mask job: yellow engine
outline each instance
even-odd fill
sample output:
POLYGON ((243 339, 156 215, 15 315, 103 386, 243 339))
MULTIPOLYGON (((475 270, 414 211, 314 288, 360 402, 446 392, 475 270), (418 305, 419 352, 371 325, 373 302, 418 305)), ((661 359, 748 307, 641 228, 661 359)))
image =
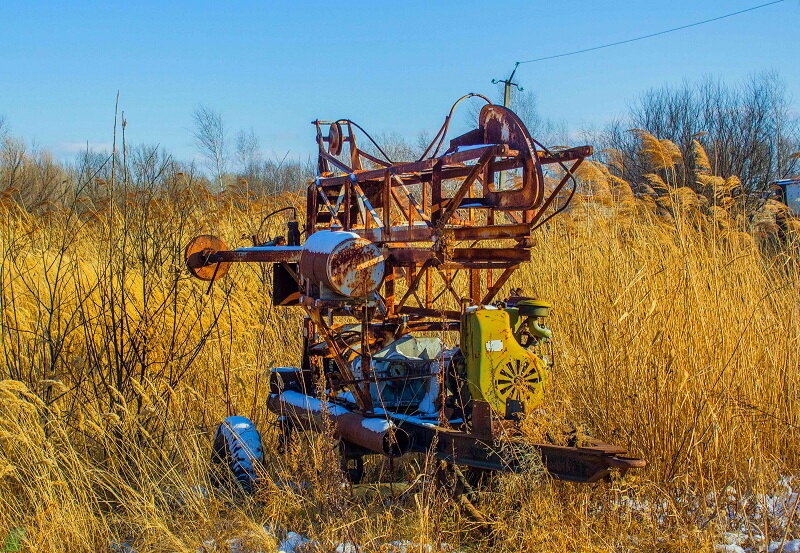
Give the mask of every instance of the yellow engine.
POLYGON ((548 363, 545 359, 522 345, 529 346, 550 337, 550 331, 540 324, 540 318, 548 314, 549 304, 536 300, 524 299, 512 308, 502 309, 491 306, 468 308, 461 319, 461 349, 465 360, 468 385, 472 398, 485 401, 501 416, 509 418, 518 413, 526 413, 538 406, 543 399, 548 363))

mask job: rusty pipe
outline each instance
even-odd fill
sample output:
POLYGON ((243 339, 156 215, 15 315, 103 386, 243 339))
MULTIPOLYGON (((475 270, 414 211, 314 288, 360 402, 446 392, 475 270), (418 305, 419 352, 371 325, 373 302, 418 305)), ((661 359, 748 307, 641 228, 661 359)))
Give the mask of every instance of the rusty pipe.
POLYGON ((340 405, 330 404, 323 404, 320 400, 298 392, 286 390, 279 394, 271 394, 267 404, 269 409, 280 416, 288 416, 321 429, 326 415, 331 422, 336 436, 370 451, 392 457, 403 456, 410 448, 410 435, 385 418, 379 417, 366 417, 348 410, 340 405))

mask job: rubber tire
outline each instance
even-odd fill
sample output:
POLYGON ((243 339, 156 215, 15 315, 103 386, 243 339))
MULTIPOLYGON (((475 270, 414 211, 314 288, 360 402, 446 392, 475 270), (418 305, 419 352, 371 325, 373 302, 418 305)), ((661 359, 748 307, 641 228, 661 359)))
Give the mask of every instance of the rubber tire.
MULTIPOLYGON (((227 476, 237 484, 245 494, 254 495, 258 479, 257 468, 263 466, 264 458, 261 437, 254 424, 248 418, 240 416, 232 416, 225 419, 217 429, 212 447, 211 462, 218 465, 227 465, 228 471, 223 470, 212 473, 212 482, 216 479, 213 475, 227 472, 227 476)), ((220 481, 214 484, 222 484, 220 481)))

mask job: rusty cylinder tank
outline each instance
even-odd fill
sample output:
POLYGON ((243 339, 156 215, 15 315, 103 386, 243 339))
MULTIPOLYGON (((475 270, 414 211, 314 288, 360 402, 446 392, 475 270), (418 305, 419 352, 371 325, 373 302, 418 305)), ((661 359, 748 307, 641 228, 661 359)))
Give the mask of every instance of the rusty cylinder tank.
POLYGON ((299 262, 299 270, 303 277, 320 287, 322 293, 325 288, 336 295, 353 298, 365 298, 378 289, 384 276, 385 262, 380 248, 368 240, 351 232, 323 230, 310 235, 303 246, 299 262))

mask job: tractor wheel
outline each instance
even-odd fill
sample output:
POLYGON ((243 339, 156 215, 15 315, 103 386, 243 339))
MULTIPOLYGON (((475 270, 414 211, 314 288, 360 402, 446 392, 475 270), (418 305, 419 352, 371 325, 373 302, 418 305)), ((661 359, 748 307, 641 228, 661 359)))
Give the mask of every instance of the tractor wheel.
POLYGON ((248 418, 239 416, 232 416, 225 419, 217 429, 212 448, 211 459, 214 469, 211 474, 212 483, 219 487, 239 488, 248 495, 254 495, 258 478, 257 471, 264 461, 261 438, 255 426, 248 418))

